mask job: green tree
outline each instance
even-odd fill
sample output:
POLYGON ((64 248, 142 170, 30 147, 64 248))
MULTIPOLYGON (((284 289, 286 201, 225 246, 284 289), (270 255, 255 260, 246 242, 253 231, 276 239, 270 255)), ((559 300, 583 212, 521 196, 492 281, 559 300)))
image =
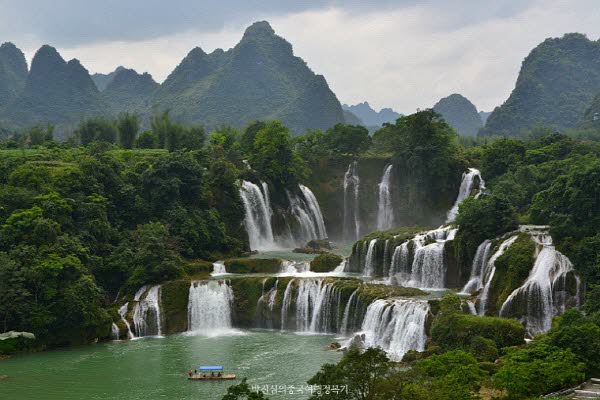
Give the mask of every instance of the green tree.
POLYGON ((102 141, 111 143, 115 143, 117 138, 117 129, 113 121, 103 117, 93 117, 82 121, 74 133, 79 139, 80 143, 85 146, 94 141, 102 141))
POLYGON ((246 126, 240 138, 240 143, 242 151, 245 155, 251 155, 254 150, 254 141, 257 133, 266 126, 266 123, 262 121, 255 121, 246 126))
POLYGON ((522 163, 525 157, 526 149, 522 141, 511 138, 500 138, 484 148, 481 160, 481 170, 482 174, 487 180, 491 180, 505 173, 510 169, 515 168, 522 163))
POLYGON ((121 147, 127 149, 131 149, 134 147, 139 130, 139 126, 140 126, 137 114, 125 113, 119 116, 117 124, 119 133, 119 140, 121 147))
POLYGON ((512 400, 536 397, 543 394, 574 386, 583 380, 585 367, 570 350, 563 350, 557 347, 541 342, 534 341, 524 348, 516 348, 508 349, 507 355, 503 357, 500 369, 493 377, 493 381, 496 387, 507 391, 507 398, 512 400))
POLYGON ((334 400, 364 400, 374 398, 376 386, 382 381, 389 372, 391 368, 391 364, 385 352, 379 348, 370 348, 361 353, 358 349, 350 349, 338 364, 326 364, 322 366, 320 371, 307 382, 312 385, 338 385, 348 387, 347 393, 326 393, 316 394, 310 397, 311 400, 321 399, 334 400))
POLYGON ((277 187, 285 188, 297 185, 303 179, 306 174, 306 168, 302 159, 293 151, 290 136, 288 130, 278 121, 271 121, 262 129, 257 133, 254 144, 254 152, 250 158, 250 163, 254 169, 261 173, 277 187))
POLYGON ((344 154, 357 155, 368 150, 371 144, 371 138, 367 129, 361 126, 357 126, 340 124, 336 124, 335 126, 327 130, 326 135, 326 140, 329 148, 334 152, 344 154))
POLYGON ((151 131, 144 131, 139 135, 137 139, 137 143, 136 147, 144 149, 156 149, 159 145, 159 140, 158 136, 155 132, 151 131))

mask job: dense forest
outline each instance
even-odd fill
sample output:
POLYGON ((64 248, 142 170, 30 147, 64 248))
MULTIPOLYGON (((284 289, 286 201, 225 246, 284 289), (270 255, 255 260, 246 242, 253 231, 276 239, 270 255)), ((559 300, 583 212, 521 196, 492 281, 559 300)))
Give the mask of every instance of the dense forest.
MULTIPOLYGON (((410 181, 419 185, 422 202, 438 193, 456 191, 457 173, 469 166, 479 167, 489 189, 482 198, 468 199, 461 204, 455 223, 460 229, 454 244, 461 263, 470 266, 478 244, 515 229, 518 224, 549 225, 558 248, 570 258, 587 289, 587 300, 580 311, 572 310, 557 319, 551 330, 525 348, 523 326, 507 318, 466 316, 458 297, 449 294, 440 302, 431 327, 431 339, 424 353, 410 352, 402 360, 414 368, 399 371, 381 350, 349 351, 338 365, 326 365, 310 382, 314 384, 348 384, 352 397, 318 396, 314 398, 364 398, 366 392, 383 399, 446 398, 476 398, 481 391, 500 390, 510 398, 524 398, 568 387, 599 371, 600 299, 600 144, 545 130, 533 131, 527 139, 501 138, 463 141, 438 113, 428 109, 385 124, 371 136, 365 127, 338 124, 327 130, 314 130, 295 138, 280 121, 254 122, 241 130, 226 125, 207 133, 202 126, 187 126, 174 122, 168 113, 153 115, 151 129, 141 132, 138 116, 126 113, 115 119, 97 117, 81 121, 67 141, 54 141, 52 125, 39 125, 13 133, 1 142, 0 175, 0 319, 4 331, 12 330, 34 332, 38 348, 85 343, 107 336, 116 311, 113 299, 143 286, 201 274, 207 261, 246 255, 250 249, 243 224, 244 210, 239 193, 239 180, 253 174, 282 191, 307 180, 320 160, 352 157, 359 159, 386 157, 410 172, 410 181)), ((520 283, 530 271, 521 267, 522 252, 506 252, 505 275, 520 283)), ((231 397, 251 391, 244 383, 231 389, 231 397)))

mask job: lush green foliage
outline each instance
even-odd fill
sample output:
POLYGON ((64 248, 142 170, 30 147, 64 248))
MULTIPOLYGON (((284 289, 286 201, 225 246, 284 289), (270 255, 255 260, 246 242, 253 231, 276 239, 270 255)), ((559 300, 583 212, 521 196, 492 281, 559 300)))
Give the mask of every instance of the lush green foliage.
POLYGON ((560 128, 572 127, 580 122, 593 97, 600 91, 600 58, 598 54, 599 44, 581 34, 565 34, 562 38, 547 39, 530 52, 523 62, 515 88, 506 102, 496 109, 488 118, 485 129, 485 134, 519 135, 522 130, 531 128, 536 124, 550 125, 560 128))

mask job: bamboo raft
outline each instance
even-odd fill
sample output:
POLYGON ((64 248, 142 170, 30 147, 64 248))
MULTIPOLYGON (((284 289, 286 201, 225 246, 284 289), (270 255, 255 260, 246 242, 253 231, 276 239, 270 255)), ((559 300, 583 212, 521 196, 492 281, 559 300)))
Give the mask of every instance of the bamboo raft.
POLYGON ((196 373, 194 375, 190 369, 188 380, 231 380, 236 379, 236 374, 224 374, 223 371, 224 370, 223 366, 201 366, 195 371, 196 373))

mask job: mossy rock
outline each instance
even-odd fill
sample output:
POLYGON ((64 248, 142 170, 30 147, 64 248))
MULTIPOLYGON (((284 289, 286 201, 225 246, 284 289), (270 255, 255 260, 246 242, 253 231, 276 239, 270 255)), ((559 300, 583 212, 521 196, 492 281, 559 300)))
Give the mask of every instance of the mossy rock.
POLYGON ((225 265, 228 273, 240 274, 253 273, 278 273, 282 262, 282 259, 270 259, 248 258, 238 258, 236 259, 230 259, 225 261, 225 265))
POLYGON ((310 262, 311 271, 316 272, 330 272, 334 270, 338 266, 342 263, 343 259, 341 256, 335 254, 329 253, 325 253, 317 256, 310 262))
POLYGON ((524 283, 533 267, 535 260, 535 244, 527 234, 520 234, 516 240, 495 262, 496 271, 490 287, 490 294, 488 312, 491 315, 497 314, 503 304, 511 293, 518 288, 524 283))
POLYGON ((209 274, 213 271, 213 263, 208 261, 200 260, 194 260, 184 263, 184 270, 188 276, 194 277, 209 274))
POLYGON ((166 282, 161 286, 161 303, 163 316, 164 332, 168 334, 187 331, 188 326, 188 311, 189 289, 192 281, 185 279, 166 282))

